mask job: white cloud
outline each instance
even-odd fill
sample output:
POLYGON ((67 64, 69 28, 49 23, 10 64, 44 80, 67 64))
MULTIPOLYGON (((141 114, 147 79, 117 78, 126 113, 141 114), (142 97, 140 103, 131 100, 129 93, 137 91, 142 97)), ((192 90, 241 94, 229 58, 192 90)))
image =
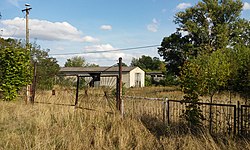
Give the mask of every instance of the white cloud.
POLYGON ((157 19, 154 18, 152 21, 152 23, 147 25, 147 27, 148 31, 155 32, 159 31, 158 30, 159 22, 158 23, 157 19))
POLYGON ((85 46, 83 52, 87 54, 82 54, 87 60, 88 58, 88 62, 98 64, 101 66, 105 65, 104 64, 100 64, 102 60, 103 61, 109 61, 113 64, 117 63, 116 60, 118 60, 119 57, 122 57, 124 61, 125 61, 129 62, 133 56, 132 54, 126 54, 120 51, 112 51, 117 49, 118 48, 114 48, 111 44, 100 44, 102 45, 85 46), (106 52, 101 52, 104 51, 106 52), (93 52, 95 53, 92 53, 93 52))
POLYGON ((101 51, 109 51, 110 50, 111 51, 116 49, 111 45, 109 44, 102 44, 100 45, 86 46, 84 48, 85 52, 101 51))
POLYGON ((112 30, 112 26, 110 25, 102 25, 100 28, 100 29, 105 30, 112 30))
POLYGON ((246 2, 244 2, 243 9, 244 10, 250 10, 250 3, 246 2))
MULTIPOLYGON (((78 29, 67 22, 51 22, 46 20, 30 19, 29 21, 30 37, 32 38, 36 38, 40 40, 56 41, 57 40, 65 40, 81 42, 95 42, 99 40, 89 36, 83 36, 81 31, 78 30, 78 29)), ((1 21, 1 24, 3 24, 3 36, 6 37, 24 38, 25 36, 25 19, 17 17, 11 20, 5 20, 1 21)))
POLYGON ((178 4, 176 8, 179 9, 185 9, 192 6, 190 3, 181 3, 179 4, 178 4))

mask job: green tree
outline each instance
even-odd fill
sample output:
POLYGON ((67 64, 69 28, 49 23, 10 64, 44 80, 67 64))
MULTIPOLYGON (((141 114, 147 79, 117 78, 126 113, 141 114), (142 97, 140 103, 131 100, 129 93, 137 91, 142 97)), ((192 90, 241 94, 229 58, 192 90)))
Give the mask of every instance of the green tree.
POLYGON ((241 97, 245 98, 246 102, 250 99, 250 47, 244 46, 239 46, 239 45, 234 47, 234 52, 233 50, 234 56, 233 54, 235 62, 234 67, 233 67, 236 73, 235 75, 231 77, 231 78, 228 82, 228 88, 230 91, 239 93, 241 96, 241 97))
POLYGON ((69 59, 66 60, 68 61, 66 61, 64 66, 67 67, 84 67, 86 64, 85 58, 80 56, 77 56, 73 57, 69 59))
POLYGON ((158 51, 159 55, 163 57, 167 65, 167 71, 175 75, 179 75, 181 67, 187 59, 191 59, 196 57, 200 54, 207 53, 211 53, 220 49, 224 49, 237 41, 234 41, 240 39, 235 37, 242 37, 250 33, 245 32, 245 26, 241 26, 240 22, 243 21, 240 17, 243 5, 240 0, 203 0, 194 6, 176 14, 174 22, 179 26, 177 29, 176 33, 164 38, 158 51))
POLYGON ((206 54, 200 55, 196 58, 185 62, 184 66, 183 66, 180 78, 182 88, 185 94, 184 101, 191 102, 187 107, 187 111, 185 113, 185 117, 194 125, 200 123, 201 116, 199 108, 195 103, 199 101, 198 97, 206 95, 210 97, 211 104, 213 101, 213 97, 215 93, 221 91, 219 90, 228 86, 228 82, 231 77, 235 76, 237 71, 235 67, 236 62, 233 58, 233 54, 230 48, 223 50, 218 50, 210 54, 206 54))
POLYGON ((92 63, 88 63, 84 66, 87 67, 99 67, 99 65, 92 63))
POLYGON ((36 85, 36 89, 47 90, 51 90, 56 83, 55 82, 55 77, 59 71, 60 68, 58 64, 57 65, 57 60, 54 58, 49 56, 48 54, 49 50, 41 50, 40 46, 38 46, 34 43, 32 47, 31 53, 32 61, 33 65, 35 62, 37 67, 36 71, 37 69, 36 75, 37 73, 36 85))
POLYGON ((132 58, 132 60, 130 66, 137 66, 141 68, 142 69, 152 71, 158 70, 163 71, 160 69, 166 69, 162 67, 164 66, 164 64, 161 60, 160 62, 160 59, 156 57, 153 57, 153 58, 149 56, 142 55, 140 58, 136 59, 137 58, 132 58))
POLYGON ((25 49, 21 46, 21 43, 15 40, 11 39, 6 39, 8 40, 1 39, 0 42, 1 42, 0 49, 0 95, 3 99, 8 101, 12 100, 16 98, 18 94, 18 92, 21 88, 29 83, 30 83, 31 75, 31 70, 29 58, 30 52, 25 49))

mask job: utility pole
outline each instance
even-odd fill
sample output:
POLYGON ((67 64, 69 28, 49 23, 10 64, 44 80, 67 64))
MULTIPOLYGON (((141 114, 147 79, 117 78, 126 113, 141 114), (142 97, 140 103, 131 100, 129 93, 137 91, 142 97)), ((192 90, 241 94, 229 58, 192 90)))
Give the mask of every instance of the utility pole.
MULTIPOLYGON (((29 17, 29 12, 32 8, 31 9, 30 4, 25 4, 26 8, 22 10, 22 12, 26 12, 26 48, 29 52, 30 51, 29 40, 29 20, 28 15, 29 17)), ((32 90, 31 92, 32 88, 31 90, 32 86, 31 85, 27 85, 26 90, 26 104, 32 97, 32 90)), ((30 60, 31 62, 31 58, 30 56, 30 60)))
POLYGON ((29 20, 28 15, 29 17, 29 12, 32 8, 31 9, 30 4, 25 4, 26 8, 21 11, 24 12, 25 10, 26 14, 26 49, 30 50, 29 49, 29 20))

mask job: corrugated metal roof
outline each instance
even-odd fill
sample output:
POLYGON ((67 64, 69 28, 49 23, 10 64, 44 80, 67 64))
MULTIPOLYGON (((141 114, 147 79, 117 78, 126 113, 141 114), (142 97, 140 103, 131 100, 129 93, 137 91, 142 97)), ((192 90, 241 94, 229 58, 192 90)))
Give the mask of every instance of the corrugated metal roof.
MULTIPOLYGON (((66 72, 80 72, 84 73, 97 72, 117 72, 119 71, 119 67, 63 67, 59 69, 61 70, 60 71, 61 73, 66 72)), ((135 68, 137 67, 122 67, 122 71, 124 72, 128 72, 134 69, 135 68)))

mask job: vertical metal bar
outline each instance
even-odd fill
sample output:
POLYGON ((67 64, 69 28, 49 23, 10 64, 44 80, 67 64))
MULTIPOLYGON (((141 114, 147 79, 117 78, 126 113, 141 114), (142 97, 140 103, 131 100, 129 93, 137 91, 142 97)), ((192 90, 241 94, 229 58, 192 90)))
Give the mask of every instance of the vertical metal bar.
POLYGON ((167 106, 168 98, 165 98, 163 104, 163 122, 166 123, 166 121, 167 119, 166 120, 167 114, 167 110, 168 104, 167 106))
POLYGON ((169 126, 170 124, 170 113, 169 104, 170 104, 168 99, 167 104, 167 121, 169 126))
POLYGON ((79 89, 79 81, 80 77, 78 75, 77 77, 77 82, 76 89, 76 93, 75 104, 75 108, 76 108, 78 103, 79 89))
POLYGON ((124 112, 123 107, 123 99, 121 98, 122 92, 122 59, 120 56, 119 61, 119 107, 118 111, 119 109, 122 116, 123 116, 124 112))
POLYGON ((217 117, 217 105, 215 105, 215 124, 216 128, 215 126, 215 131, 217 134, 218 130, 217 117))
POLYGON ((249 111, 248 107, 245 107, 245 115, 244 113, 245 119, 245 134, 248 135, 249 131, 249 125, 248 120, 249 122, 249 115, 248 117, 249 112, 248 109, 249 111))
POLYGON ((210 99, 210 110, 209 114, 210 112, 209 117, 209 121, 210 119, 209 124, 209 131, 211 135, 212 133, 212 96, 210 99))
POLYGON ((234 110, 234 129, 233 132, 235 136, 236 134, 236 108, 237 110, 236 105, 233 106, 234 110))
POLYGON ((237 125, 238 135, 240 132, 240 103, 238 100, 237 105, 237 125))
POLYGON ((119 78, 120 77, 116 76, 116 107, 118 111, 119 109, 119 92, 120 94, 119 89, 119 78))
POLYGON ((240 133, 243 134, 243 106, 241 104, 241 129, 240 133))

